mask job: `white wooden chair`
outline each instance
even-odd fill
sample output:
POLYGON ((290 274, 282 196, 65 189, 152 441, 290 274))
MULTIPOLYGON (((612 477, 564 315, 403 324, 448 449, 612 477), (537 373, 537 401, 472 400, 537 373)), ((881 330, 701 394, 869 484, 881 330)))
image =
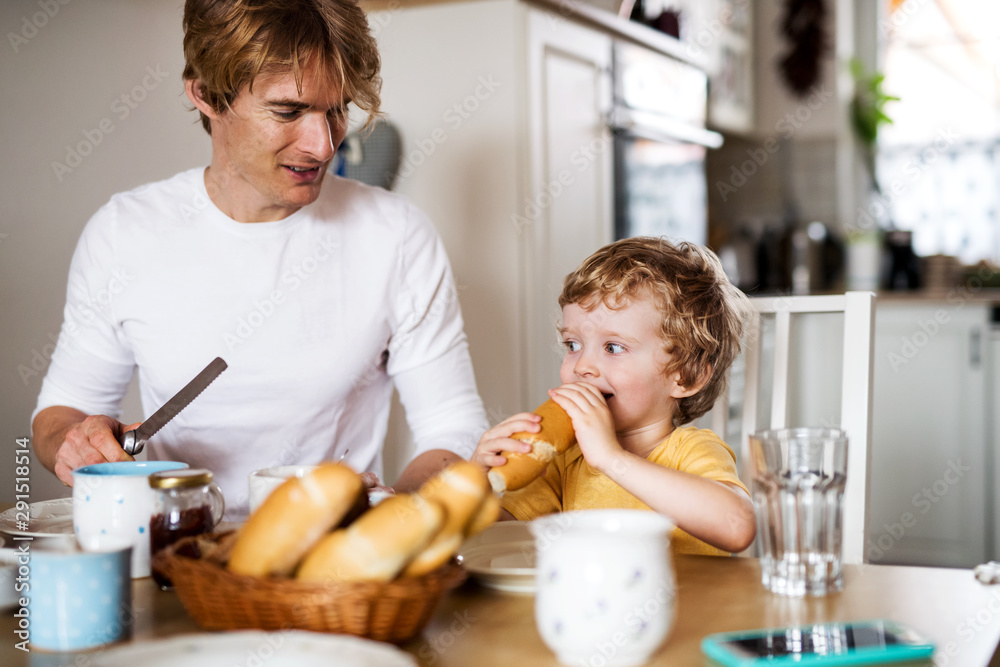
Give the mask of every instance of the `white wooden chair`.
MULTIPOLYGON (((874 321, 874 294, 870 292, 849 292, 839 295, 751 298, 754 309, 745 346, 739 447, 735 447, 740 458, 741 475, 750 487, 750 469, 747 453, 749 435, 762 427, 758 422, 762 393, 763 370, 770 370, 770 419, 767 428, 799 426, 840 426, 849 437, 847 478, 844 503, 843 561, 847 563, 864 563, 864 548, 867 525, 872 431, 872 384, 874 321), (790 423, 789 406, 793 391, 789 386, 793 317, 813 313, 843 313, 842 373, 839 423, 790 423), (764 324, 769 318, 774 320, 773 359, 770 369, 762 369, 764 324)), ((729 430, 729 396, 724 393, 711 412, 711 428, 724 437, 729 430)), ((810 355, 830 354, 831 350, 811 348, 806 352, 810 355)), ((834 378, 822 378, 829 384, 834 378)))

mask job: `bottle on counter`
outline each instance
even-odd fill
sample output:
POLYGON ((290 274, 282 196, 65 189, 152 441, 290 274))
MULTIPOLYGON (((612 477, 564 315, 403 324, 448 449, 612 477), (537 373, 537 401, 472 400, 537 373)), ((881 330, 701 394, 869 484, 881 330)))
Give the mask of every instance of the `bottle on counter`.
POLYGON ((885 233, 885 244, 888 255, 887 268, 887 275, 884 282, 886 287, 891 290, 913 290, 921 287, 920 265, 919 260, 913 249, 912 240, 912 232, 905 230, 890 230, 885 233))

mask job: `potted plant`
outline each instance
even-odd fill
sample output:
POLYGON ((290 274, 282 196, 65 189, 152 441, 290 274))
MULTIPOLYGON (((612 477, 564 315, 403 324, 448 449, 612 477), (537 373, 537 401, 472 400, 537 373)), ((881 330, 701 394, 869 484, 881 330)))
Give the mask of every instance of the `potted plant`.
POLYGON ((900 98, 886 93, 883 88, 885 77, 881 72, 867 72, 859 60, 854 59, 849 63, 855 84, 855 90, 850 106, 850 121, 860 149, 861 157, 867 176, 868 194, 859 208, 855 226, 847 229, 845 234, 848 250, 848 289, 874 289, 878 287, 882 254, 882 227, 891 228, 888 203, 883 194, 876 175, 876 160, 879 130, 883 125, 892 123, 892 119, 885 113, 885 105, 900 98))

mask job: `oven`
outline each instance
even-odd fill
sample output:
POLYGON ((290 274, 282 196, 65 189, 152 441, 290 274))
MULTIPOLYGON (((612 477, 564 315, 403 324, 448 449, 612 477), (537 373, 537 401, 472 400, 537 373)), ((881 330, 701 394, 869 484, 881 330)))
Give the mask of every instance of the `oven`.
POLYGON ((609 116, 614 148, 615 236, 621 238, 643 235, 661 236, 703 244, 707 242, 707 183, 705 169, 706 150, 722 146, 722 135, 706 128, 708 80, 704 71, 691 63, 633 43, 617 42, 614 47, 613 60, 614 105, 609 116))

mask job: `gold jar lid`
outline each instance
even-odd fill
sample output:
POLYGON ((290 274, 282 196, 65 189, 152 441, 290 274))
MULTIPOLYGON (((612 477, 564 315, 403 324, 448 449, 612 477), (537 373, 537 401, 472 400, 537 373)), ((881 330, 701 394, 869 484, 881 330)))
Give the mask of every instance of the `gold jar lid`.
POLYGON ((187 468, 156 472, 149 475, 149 486, 154 489, 188 488, 208 485, 213 480, 213 474, 209 469, 187 468))

